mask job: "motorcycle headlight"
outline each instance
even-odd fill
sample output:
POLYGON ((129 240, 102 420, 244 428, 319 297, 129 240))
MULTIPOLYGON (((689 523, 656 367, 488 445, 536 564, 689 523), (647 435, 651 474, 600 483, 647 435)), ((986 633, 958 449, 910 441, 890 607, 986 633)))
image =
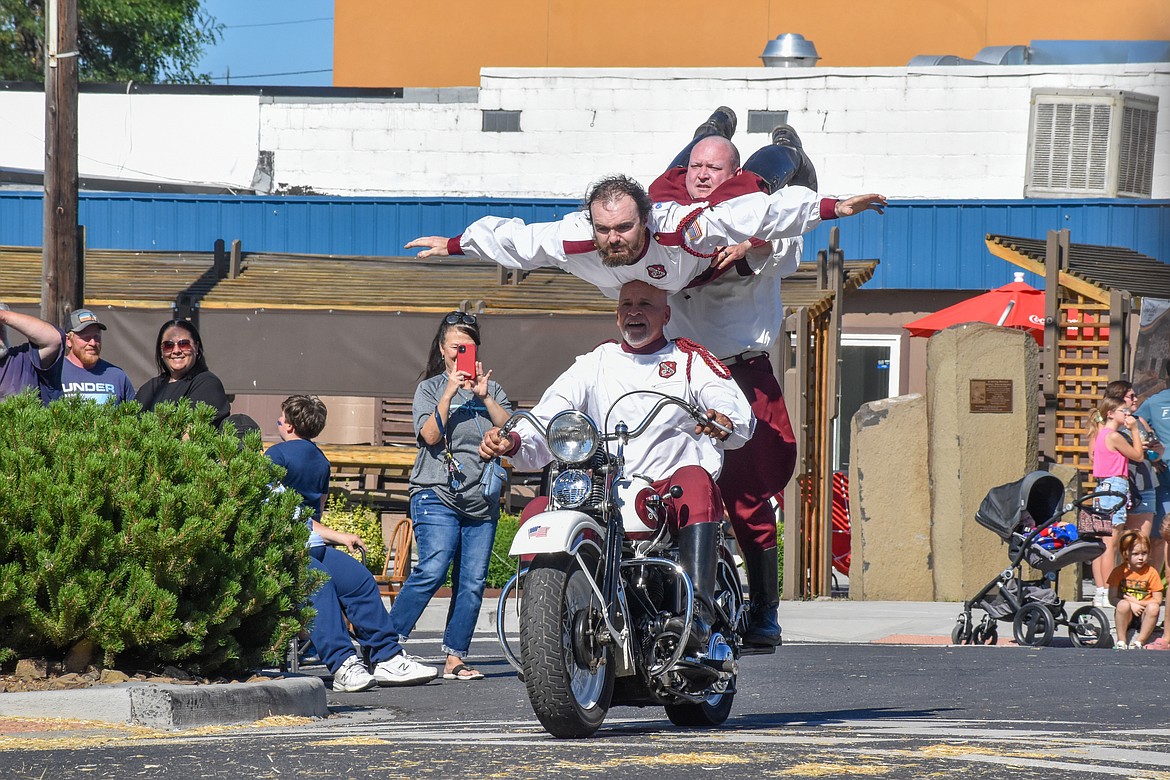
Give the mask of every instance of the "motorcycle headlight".
POLYGON ((568 410, 560 413, 553 417, 548 426, 548 445, 555 458, 566 463, 580 463, 591 458, 598 447, 599 437, 596 426, 586 415, 574 410, 568 410))
POLYGON ((571 469, 563 472, 554 479, 550 489, 550 499, 560 508, 573 509, 582 505, 589 497, 593 488, 592 479, 587 471, 576 469, 571 469))

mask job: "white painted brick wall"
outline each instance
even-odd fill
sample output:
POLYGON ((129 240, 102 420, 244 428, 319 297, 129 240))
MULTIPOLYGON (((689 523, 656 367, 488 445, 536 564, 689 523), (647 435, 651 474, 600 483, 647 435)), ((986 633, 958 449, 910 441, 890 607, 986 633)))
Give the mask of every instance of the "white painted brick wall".
MULTIPOLYGON (((389 100, 310 102, 242 96, 82 95, 81 173, 219 183, 248 188, 259 149, 275 152, 276 182, 327 194, 580 198, 590 181, 609 172, 627 172, 648 183, 689 139, 694 127, 718 104, 730 105, 740 116, 740 130, 735 139, 744 158, 769 141, 767 134, 746 134, 748 110, 786 110, 817 166, 822 189, 833 193, 881 191, 893 197, 962 198, 1017 198, 1022 197, 1031 89, 1038 87, 1121 89, 1161 95, 1154 179, 1154 197, 1170 199, 1170 65, 1136 65, 775 70, 762 69, 487 69, 482 72, 478 103, 420 103, 389 100), (481 113, 489 109, 521 110, 521 133, 482 133, 481 113)), ((43 96, 39 93, 0 93, 0 167, 39 168, 42 162, 43 96)))

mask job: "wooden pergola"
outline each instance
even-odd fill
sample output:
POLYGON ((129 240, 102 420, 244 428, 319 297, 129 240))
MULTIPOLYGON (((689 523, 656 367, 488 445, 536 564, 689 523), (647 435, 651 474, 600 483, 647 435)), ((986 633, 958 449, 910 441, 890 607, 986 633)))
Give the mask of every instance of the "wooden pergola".
POLYGON ((833 424, 839 409, 839 360, 843 295, 859 288, 872 277, 879 260, 846 260, 838 244, 838 228, 831 229, 829 248, 818 252, 816 263, 802 263, 798 272, 783 281, 783 300, 786 314, 785 329, 777 370, 781 373, 785 399, 798 447, 795 475, 784 491, 784 559, 782 593, 786 600, 814 598, 832 594, 832 499, 833 461, 831 449, 833 424))
POLYGON ((1046 240, 988 234, 985 239, 990 253, 1045 279, 1045 342, 1041 350, 1040 452, 1053 462, 1073 465, 1082 472, 1082 486, 1091 472, 1085 435, 1088 415, 1110 381, 1127 377, 1130 371, 1129 319, 1139 297, 1170 298, 1170 265, 1125 248, 1071 243, 1068 229, 1049 232, 1046 240))

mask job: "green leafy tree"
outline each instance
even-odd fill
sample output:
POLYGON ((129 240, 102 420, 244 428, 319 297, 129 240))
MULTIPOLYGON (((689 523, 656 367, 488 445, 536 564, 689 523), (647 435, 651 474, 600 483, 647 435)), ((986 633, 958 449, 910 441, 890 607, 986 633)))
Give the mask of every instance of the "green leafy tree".
POLYGON ((60 657, 76 645, 94 648, 103 665, 151 668, 170 663, 201 674, 249 669, 274 660, 311 615, 305 596, 318 582, 307 567, 308 526, 293 519, 300 497, 290 491, 272 494, 268 487, 283 471, 262 454, 259 433, 249 433, 242 445, 229 424, 222 433, 211 426, 211 407, 164 404, 144 415, 136 402, 113 407, 69 397, 43 408, 36 394, 25 394, 0 402, 0 636, 0 663, 31 656, 60 657))
MULTIPOLYGON (((76 0, 78 7, 79 74, 81 81, 167 83, 209 83, 210 76, 195 70, 204 48, 218 42, 223 27, 201 9, 200 0, 76 0)), ((0 80, 30 81, 41 82, 44 77, 44 53, 46 0, 0 0, 0 80)))

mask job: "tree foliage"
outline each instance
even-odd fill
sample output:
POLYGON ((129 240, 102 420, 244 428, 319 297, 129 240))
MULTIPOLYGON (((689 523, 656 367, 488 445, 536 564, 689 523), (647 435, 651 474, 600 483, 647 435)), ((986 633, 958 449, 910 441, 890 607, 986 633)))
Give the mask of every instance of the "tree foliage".
POLYGON ((311 615, 305 596, 317 583, 307 566, 308 526, 293 519, 301 497, 290 491, 274 495, 267 487, 283 473, 261 452, 259 433, 249 433, 242 445, 229 424, 221 434, 211 424, 211 407, 164 404, 144 415, 136 402, 110 407, 70 397, 44 407, 33 393, 0 402, 0 632, 0 663, 28 656, 58 657, 82 641, 97 647, 103 664, 150 668, 169 663, 204 674, 253 668, 274 660, 311 615))
MULTIPOLYGON (((79 76, 82 81, 115 82, 135 81, 147 83, 209 83, 209 75, 195 70, 204 48, 218 42, 223 27, 201 9, 200 0, 76 0, 78 7, 79 76)), ((0 80, 43 82, 47 0, 0 0, 0 80)))

